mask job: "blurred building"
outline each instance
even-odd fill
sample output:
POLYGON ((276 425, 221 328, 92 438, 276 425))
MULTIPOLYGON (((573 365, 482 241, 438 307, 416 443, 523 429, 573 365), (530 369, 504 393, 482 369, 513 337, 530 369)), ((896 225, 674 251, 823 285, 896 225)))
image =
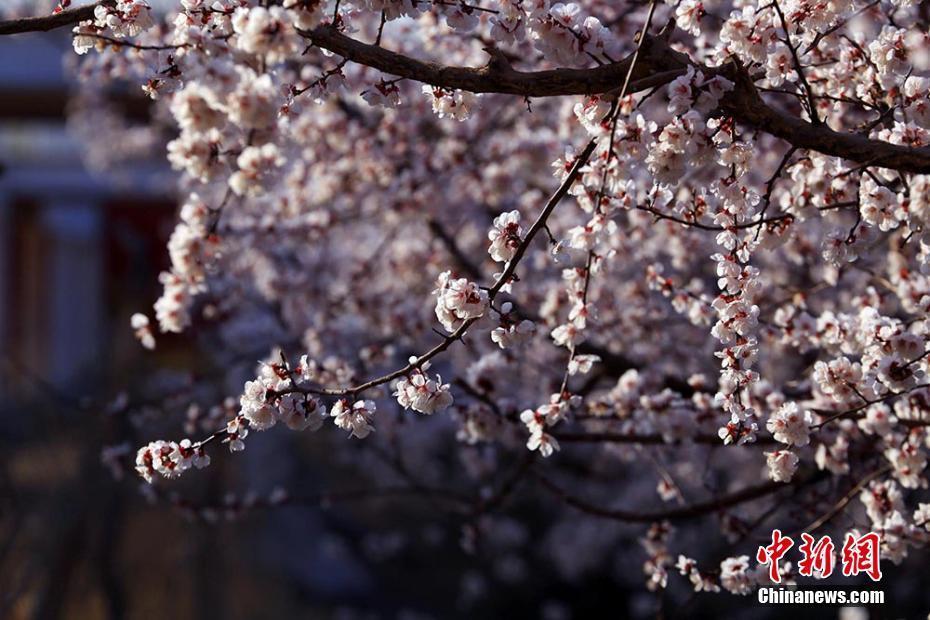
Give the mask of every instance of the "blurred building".
MULTIPOLYGON (((0 352, 12 363, 64 388, 94 366, 107 363, 114 328, 129 331, 127 314, 151 304, 158 269, 166 260, 163 239, 173 211, 173 203, 164 193, 157 169, 136 174, 128 183, 116 184, 104 174, 88 171, 82 160, 82 147, 66 128, 66 108, 73 85, 65 73, 63 60, 70 44, 66 32, 0 38, 0 181, 0 352)), ((14 389, 7 371, 1 389, 5 394, 14 389)), ((145 106, 141 97, 131 105, 145 106)))
MULTIPOLYGON (((137 493, 135 479, 117 481, 101 463, 101 449, 115 445, 137 446, 144 440, 123 410, 111 415, 115 394, 137 389, 142 368, 171 367, 164 375, 177 380, 196 365, 188 340, 160 337, 155 355, 145 353, 133 337, 128 318, 135 312, 148 312, 161 292, 157 274, 168 266, 166 243, 175 221, 176 200, 169 193, 177 180, 167 167, 163 144, 153 145, 143 160, 124 160, 102 172, 88 165, 87 148, 77 135, 100 136, 100 147, 118 149, 113 140, 132 140, 117 129, 106 134, 77 124, 82 117, 69 114, 75 91, 65 67, 70 45, 67 32, 0 37, 0 397, 0 605, 0 618, 201 617, 279 617, 257 593, 276 587, 276 610, 292 608, 315 596, 314 605, 372 596, 372 579, 350 545, 325 530, 328 519, 313 505, 259 517, 259 526, 220 530, 182 520, 169 505, 148 506, 137 493), (237 594, 238 615, 223 613, 232 592, 237 594), (245 564, 259 575, 229 568, 245 564)), ((314 449, 323 463, 330 452, 325 444, 297 447, 295 436, 283 433, 256 438, 247 454, 226 466, 263 491, 265 478, 299 491, 318 492, 325 476, 318 471, 309 482, 302 474, 314 449)), ((145 121, 150 106, 137 86, 105 97, 133 122, 145 121)), ((201 487, 187 490, 216 499, 225 486, 224 460, 219 458, 201 487)), ((159 413, 178 430, 181 411, 166 405, 159 413)), ((362 529, 344 515, 337 524, 354 539, 362 529)), ((156 380, 153 396, 166 397, 156 380)))

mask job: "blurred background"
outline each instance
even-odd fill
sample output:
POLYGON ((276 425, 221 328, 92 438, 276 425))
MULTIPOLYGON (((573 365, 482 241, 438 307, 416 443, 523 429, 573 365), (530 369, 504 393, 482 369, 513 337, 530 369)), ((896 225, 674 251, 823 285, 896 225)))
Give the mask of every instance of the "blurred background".
MULTIPOLYGON (((81 95, 70 78, 69 35, 59 32, 0 37, 0 385, 0 618, 123 618, 438 617, 476 613, 490 586, 487 564, 462 549, 462 521, 447 520, 437 498, 417 503, 352 491, 341 497, 339 489, 360 489, 354 472, 365 459, 397 464, 395 455, 359 456, 359 463, 333 463, 324 443, 294 441, 293 433, 265 433, 250 440, 249 450, 231 460, 222 450, 206 474, 162 492, 143 488, 131 468, 136 448, 151 438, 178 435, 199 400, 205 409, 228 393, 219 377, 215 392, 202 392, 203 380, 220 375, 215 360, 187 337, 161 337, 155 354, 144 353, 128 327, 131 313, 147 310, 160 293, 157 274, 169 266, 165 245, 175 222, 175 182, 164 160, 164 144, 153 143, 149 158, 137 158, 123 170, 112 170, 109 156, 95 163, 95 150, 125 146, 93 143, 93 123, 145 121, 151 109, 141 92, 110 92, 98 103, 100 118, 89 119, 69 107, 81 95), (282 488, 290 489, 285 506, 266 507, 283 500, 282 488)), ((540 602, 521 559, 504 555, 495 571, 511 588, 495 604, 519 617, 569 617, 556 589, 540 602)), ((526 534, 510 520, 499 534, 501 550, 523 541, 526 534)), ((246 377, 261 352, 242 362, 246 377)), ((20 3, 21 13, 42 13, 28 3, 20 3)))
MULTIPOLYGON (((0 618, 439 618, 785 617, 735 596, 664 598, 644 589, 639 538, 643 530, 575 515, 552 528, 545 505, 518 495, 490 522, 449 509, 474 500, 436 490, 423 480, 446 481, 467 465, 448 458, 447 471, 423 472, 405 460, 405 447, 387 437, 367 449, 332 432, 305 441, 296 433, 260 433, 235 459, 219 449, 209 470, 174 484, 142 488, 131 467, 136 447, 156 437, 201 436, 224 412, 215 405, 239 389, 261 355, 262 334, 234 360, 211 354, 211 336, 160 337, 155 354, 145 353, 133 337, 128 317, 149 308, 160 293, 157 274, 169 265, 165 246, 176 216, 175 182, 165 162, 163 139, 136 130, 152 111, 139 90, 109 92, 100 100, 72 107, 81 97, 69 76, 69 36, 61 32, 0 37, 0 618), (94 142, 95 123, 125 123, 126 145, 94 142), (374 470, 395 482, 367 492, 363 473, 374 470), (132 151, 124 167, 112 167, 113 149, 132 151)), ((894 612, 822 609, 789 611, 793 617, 911 617, 894 612)), ((911 578, 901 583, 900 599, 923 616, 930 603, 911 578)), ((51 6, 21 1, 4 9, 40 13, 51 6)), ((522 453, 498 464, 504 473, 520 467, 522 453)), ((896 581, 886 580, 889 596, 896 581)))

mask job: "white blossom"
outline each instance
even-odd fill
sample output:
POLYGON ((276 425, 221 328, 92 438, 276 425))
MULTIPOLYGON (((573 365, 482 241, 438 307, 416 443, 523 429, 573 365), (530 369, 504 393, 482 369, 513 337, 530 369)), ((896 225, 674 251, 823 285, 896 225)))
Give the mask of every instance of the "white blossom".
POLYGON ((771 415, 766 425, 767 430, 772 433, 776 440, 790 446, 804 446, 809 443, 810 427, 812 419, 809 411, 802 411, 796 403, 791 402, 783 405, 771 415))
POLYGON ((131 318, 131 326, 134 331, 135 337, 140 341, 144 348, 151 350, 155 348, 156 344, 155 340, 149 325, 149 320, 146 315, 139 313, 134 313, 131 318))
POLYGON ((440 118, 451 117, 458 121, 463 121, 467 119, 478 104, 478 96, 467 91, 451 91, 441 88, 425 85, 421 88, 423 93, 430 97, 433 111, 440 118))
POLYGON ((454 401, 448 384, 443 384, 438 374, 436 379, 431 379, 422 369, 416 369, 406 377, 399 380, 395 383, 395 396, 402 407, 426 414, 430 414, 447 409, 454 401))
POLYGON ((769 476, 773 481, 780 482, 790 482, 794 475, 798 467, 799 459, 796 454, 788 450, 779 450, 765 453, 769 476))
POLYGON ((594 364, 601 361, 599 356, 591 354, 584 355, 574 355, 568 365, 568 371, 570 375, 581 374, 586 374, 591 371, 594 364))
POLYGON ((488 301, 488 295, 486 291, 479 288, 477 284, 470 282, 464 278, 453 278, 450 270, 440 274, 437 284, 438 288, 433 292, 437 297, 435 312, 437 317, 447 331, 452 332, 462 325, 465 321, 479 318, 485 313, 488 301))
POLYGON ((499 262, 506 262, 512 259, 521 242, 524 232, 520 224, 520 213, 516 211, 509 211, 494 218, 492 230, 487 234, 491 242, 489 250, 492 259, 499 262))
POLYGON ((340 399, 332 406, 330 414, 334 419, 336 426, 344 430, 350 431, 350 435, 362 440, 375 430, 370 422, 377 408, 373 400, 360 400, 351 405, 344 399, 340 399))
POLYGON ((750 574, 750 565, 748 556, 744 555, 743 556, 727 558, 720 563, 720 585, 725 589, 733 594, 746 595, 751 593, 753 586, 752 580, 750 574))

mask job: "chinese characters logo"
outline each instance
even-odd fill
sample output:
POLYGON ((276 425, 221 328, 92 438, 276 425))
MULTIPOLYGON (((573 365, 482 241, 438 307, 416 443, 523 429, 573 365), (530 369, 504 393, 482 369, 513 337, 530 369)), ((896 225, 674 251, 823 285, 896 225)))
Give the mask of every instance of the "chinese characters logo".
MULTIPOLYGON (((872 532, 860 535, 850 532, 846 534, 840 554, 842 576, 849 577, 864 574, 877 583, 882 577, 880 565, 880 538, 878 533, 872 532)), ((835 546, 830 536, 824 536, 818 540, 808 533, 801 533, 802 543, 797 547, 802 556, 798 564, 798 572, 801 576, 823 578, 829 577, 835 570, 835 546)), ((756 558, 759 564, 768 565, 770 581, 777 584, 782 582, 778 563, 795 544, 791 537, 783 535, 779 528, 772 531, 771 543, 758 548, 756 558)))

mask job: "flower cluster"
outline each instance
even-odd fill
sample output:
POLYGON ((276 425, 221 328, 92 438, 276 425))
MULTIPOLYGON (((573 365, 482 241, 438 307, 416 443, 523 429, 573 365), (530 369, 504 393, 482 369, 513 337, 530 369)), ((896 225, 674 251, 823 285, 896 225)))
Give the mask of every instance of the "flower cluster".
POLYGON ((361 400, 351 403, 345 399, 340 399, 332 406, 331 415, 337 427, 350 432, 350 436, 363 439, 373 432, 372 418, 376 411, 376 405, 374 401, 368 400, 361 400))
POLYGON ((423 93, 430 97, 433 112, 440 118, 449 117, 459 121, 464 121, 469 117, 473 109, 477 104, 477 96, 467 91, 450 91, 446 89, 424 85, 423 93))
POLYGON ((438 276, 437 289, 433 292, 437 297, 435 311, 436 316, 447 331, 453 332, 465 323, 479 318, 484 315, 488 304, 488 295, 487 291, 480 289, 478 285, 463 278, 452 278, 452 271, 445 271, 438 276))
POLYGON ((180 442, 166 441, 155 441, 138 450, 136 457, 136 471, 145 480, 151 484, 156 473, 166 478, 176 478, 192 467, 200 469, 210 464, 210 457, 205 452, 203 446, 198 443, 192 443, 190 439, 185 439, 180 442))
POLYGON ((134 331, 135 336, 145 348, 151 350, 155 348, 156 342, 150 327, 149 319, 146 315, 139 313, 134 313, 131 318, 131 326, 134 331))
POLYGON ((501 305, 500 318, 500 324, 491 331, 490 338, 503 350, 526 342, 531 339, 536 332, 536 326, 534 322, 528 319, 520 319, 513 310, 513 305, 510 301, 501 305))
POLYGON ((105 4, 98 4, 94 10, 94 20, 83 22, 74 28, 73 46, 76 54, 84 54, 103 40, 99 37, 107 32, 113 37, 119 39, 136 36, 152 27, 154 22, 151 16, 151 7, 143 0, 117 0, 113 5, 105 4))
MULTIPOLYGON (((453 403, 453 398, 448 384, 443 384, 441 377, 437 376, 435 380, 429 378, 425 371, 429 364, 425 364, 415 369, 407 376, 395 382, 395 391, 394 395, 401 406, 425 414, 432 414, 438 411, 443 411, 453 403)), ((417 358, 411 358, 411 362, 415 362, 417 358)))
POLYGON ((520 211, 509 211, 498 216, 494 219, 492 229, 488 232, 488 237, 491 242, 489 252, 493 260, 499 262, 506 262, 511 260, 514 256, 521 243, 524 232, 520 222, 520 211))
POLYGON ((566 400, 562 394, 553 394, 548 404, 543 405, 535 409, 526 409, 520 415, 520 419, 526 427, 530 434, 526 447, 532 451, 537 451, 546 458, 559 449, 559 444, 555 437, 545 430, 554 426, 564 419, 570 408, 570 399, 566 400))

